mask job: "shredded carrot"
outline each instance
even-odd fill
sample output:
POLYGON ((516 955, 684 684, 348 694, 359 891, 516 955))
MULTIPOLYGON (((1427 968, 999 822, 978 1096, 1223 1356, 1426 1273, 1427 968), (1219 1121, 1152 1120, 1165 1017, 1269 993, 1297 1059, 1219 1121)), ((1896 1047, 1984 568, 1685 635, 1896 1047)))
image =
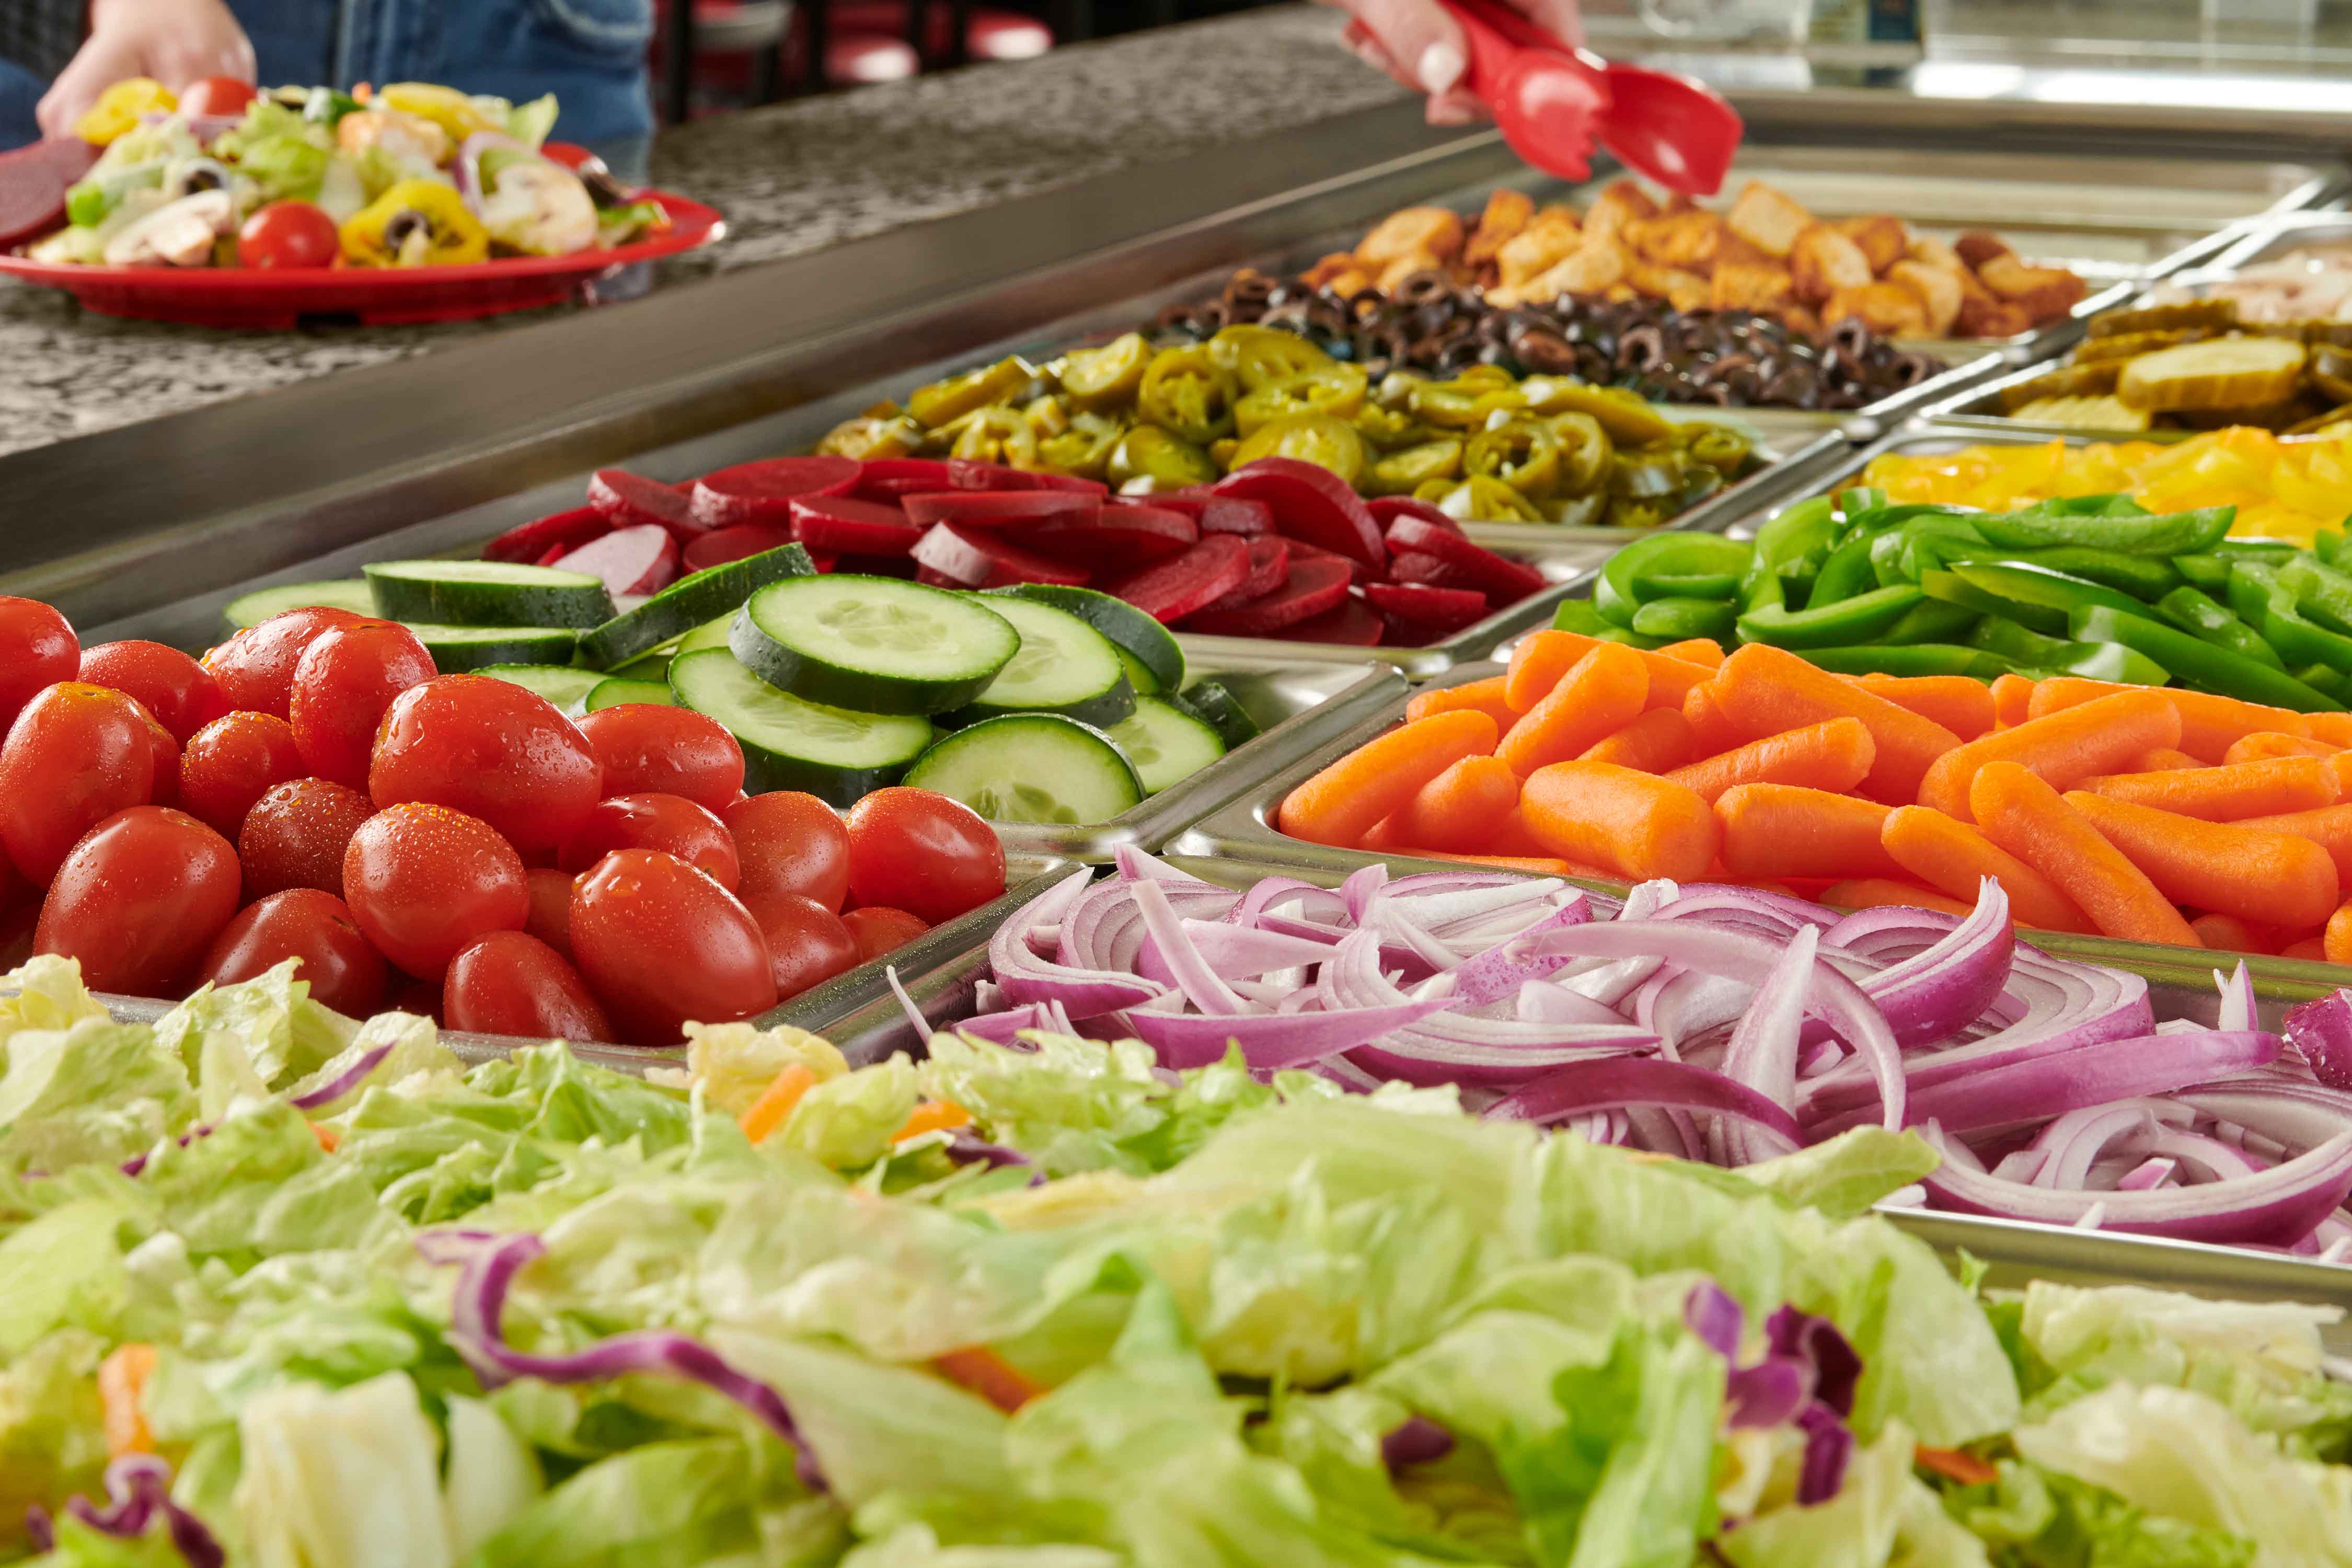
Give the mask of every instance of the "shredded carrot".
POLYGON ((142 1391, 157 1366, 157 1347, 145 1342, 125 1342, 101 1361, 98 1373, 103 1433, 110 1456, 155 1452, 155 1442, 142 1408, 142 1391))
POLYGON ((340 1135, 332 1129, 322 1123, 314 1121, 310 1124, 314 1138, 323 1152, 330 1153, 335 1152, 340 1147, 340 1135))
POLYGON ((986 1346, 972 1346, 947 1352, 935 1358, 932 1364, 942 1375, 1010 1415, 1045 1394, 1045 1390, 986 1346))
POLYGON ((797 1062, 783 1068, 754 1104, 742 1114, 740 1123, 748 1141, 757 1144, 780 1128, 790 1117, 802 1098, 817 1082, 812 1069, 797 1062))
POLYGON ((1915 1445, 1915 1463, 1916 1467, 1964 1485, 1987 1485, 1998 1479, 1998 1469, 1988 1461, 1961 1450, 1931 1447, 1925 1445, 1915 1445))
POLYGON ((973 1120, 971 1114, 961 1105, 946 1100, 924 1100, 917 1106, 893 1137, 894 1143, 939 1131, 946 1131, 970 1125, 973 1120))

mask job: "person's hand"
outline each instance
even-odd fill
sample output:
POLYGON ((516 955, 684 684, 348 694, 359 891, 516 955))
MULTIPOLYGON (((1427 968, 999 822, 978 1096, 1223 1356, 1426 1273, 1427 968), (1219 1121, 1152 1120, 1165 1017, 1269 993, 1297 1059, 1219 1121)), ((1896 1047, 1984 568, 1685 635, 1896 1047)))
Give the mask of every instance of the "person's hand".
MULTIPOLYGON (((1411 89, 1428 95, 1428 120, 1436 124, 1465 124, 1481 116, 1481 105, 1460 87, 1468 64, 1465 40, 1459 24, 1433 0, 1320 0, 1348 12, 1351 18, 1343 36, 1349 48, 1411 89)), ((1549 33, 1573 45, 1581 43, 1582 32, 1576 0, 1501 0, 1549 33)))
POLYGON ((221 0, 91 0, 89 37, 37 105, 37 119, 46 136, 65 136, 108 87, 125 79, 151 77, 176 92, 203 77, 232 77, 249 83, 257 79, 256 58, 249 38, 221 0))

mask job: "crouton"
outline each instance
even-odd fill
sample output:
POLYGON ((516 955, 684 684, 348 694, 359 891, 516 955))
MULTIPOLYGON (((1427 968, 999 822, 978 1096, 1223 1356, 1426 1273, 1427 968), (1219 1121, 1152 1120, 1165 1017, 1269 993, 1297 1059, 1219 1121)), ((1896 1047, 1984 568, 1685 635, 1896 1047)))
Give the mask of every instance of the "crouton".
POLYGON ((1789 269, 1776 263, 1719 263, 1711 278, 1709 301, 1711 308, 1769 314, 1779 311, 1794 301, 1794 280, 1789 269))
POLYGON ((1612 304, 1630 303, 1641 298, 1640 294, 1628 284, 1620 282, 1612 285, 1602 291, 1601 298, 1612 304))
POLYGON ((1762 252, 1776 258, 1788 258, 1798 237, 1813 220, 1811 214, 1793 199, 1762 183, 1752 183, 1744 189, 1725 219, 1730 231, 1762 252))
POLYGON ((1909 239, 1908 227, 1900 217, 1881 212, 1839 220, 1833 226, 1860 247, 1874 275, 1883 275, 1906 254, 1909 239))
POLYGON ((1347 270, 1330 277, 1320 286, 1343 299, 1350 299, 1374 288, 1375 279, 1372 275, 1351 265, 1347 270))
POLYGON ((1656 265, 1635 256, 1630 258, 1623 280, 1645 296, 1673 300, 1678 292, 1687 295, 1694 286, 1703 299, 1709 289, 1708 279, 1689 270, 1656 265))
POLYGON ((2006 339, 2030 330, 2034 323, 2029 313, 2016 304, 2003 300, 1987 291, 1964 290, 1962 303, 1955 321, 1955 331, 1960 337, 2006 339))
POLYGON ((1490 195, 1476 227, 1466 243, 1461 259, 1474 269, 1494 260, 1504 244, 1527 227, 1536 210, 1531 198, 1520 191, 1499 188, 1490 195))
POLYGON ((1846 319, 1858 319, 1872 331, 1885 336, 1915 337, 1925 335, 1927 324, 1926 310, 1918 297, 1897 284, 1871 282, 1857 288, 1841 289, 1832 295, 1821 312, 1824 321, 1832 325, 1846 319))
POLYGON ((2087 287, 2083 278, 2064 268, 2029 267, 2011 255, 1993 258, 1978 268, 1979 278, 1993 294, 2022 309, 2034 323, 2063 317, 2084 297, 2087 287))
POLYGON ((1967 265, 1950 245, 1939 239, 1926 236, 1914 236, 1906 249, 1907 258, 1938 269, 1965 273, 1967 265))
POLYGON ((1727 226, 1721 232, 1715 258, 1716 268, 1730 265, 1764 266, 1785 268, 1785 258, 1771 255, 1758 248, 1727 226))
POLYGON ((1650 219, 1659 216, 1656 203, 1634 182, 1622 179, 1611 183, 1595 200, 1583 217, 1582 226, 1587 232, 1612 237, 1621 236, 1631 222, 1650 219))
POLYGON ((1382 293, 1393 292, 1405 279, 1416 273, 1425 271, 1445 272, 1447 264, 1444 259, 1430 252, 1417 251, 1400 256, 1389 262, 1378 274, 1376 279, 1377 286, 1382 293))
POLYGON ((1646 259, 1661 267, 1702 273, 1712 270, 1723 234, 1722 220, 1713 213, 1696 208, 1629 224, 1623 237, 1629 246, 1646 259))
POLYGON ((1354 251, 1355 261, 1368 270, 1381 272, 1400 258, 1422 253, 1437 258, 1440 264, 1460 251, 1465 239, 1461 217, 1446 208, 1430 206, 1404 208, 1390 215, 1363 237, 1354 251))
POLYGON ((1587 243, 1520 289, 1522 299, 1544 303, 1568 294, 1601 293, 1620 284, 1625 275, 1628 258, 1623 248, 1612 241, 1604 239, 1587 243))
POLYGON ((1326 287, 1331 279, 1348 272, 1358 270, 1354 257, 1350 252, 1334 252, 1322 257, 1303 273, 1301 280, 1311 288, 1326 287))
POLYGON ((1575 226, 1547 223, 1538 220, 1500 247, 1496 259, 1500 279, 1506 288, 1519 289, 1571 254, 1580 243, 1580 236, 1575 226))
POLYGON ((1821 303, 1841 289, 1859 289, 1872 282, 1874 276, 1867 258, 1855 242, 1827 224, 1811 224, 1797 237, 1788 257, 1798 300, 1810 304, 1821 303))
POLYGON ((1932 267, 1918 261, 1905 259, 1895 262, 1887 270, 1885 281, 1908 289, 1918 300, 1925 313, 1927 335, 1940 337, 1949 334, 1964 299, 1958 273, 1932 267))
POLYGON ((1989 260, 2015 254, 2012 248, 2000 236, 1985 231, 1969 231, 1960 235, 1953 243, 1952 248, 1961 260, 1971 268, 1980 269, 1989 260))
POLYGON ((1674 310, 1679 312, 1690 312, 1707 309, 1711 300, 1711 283, 1709 279, 1694 273, 1674 272, 1669 275, 1673 280, 1668 287, 1667 298, 1674 310))

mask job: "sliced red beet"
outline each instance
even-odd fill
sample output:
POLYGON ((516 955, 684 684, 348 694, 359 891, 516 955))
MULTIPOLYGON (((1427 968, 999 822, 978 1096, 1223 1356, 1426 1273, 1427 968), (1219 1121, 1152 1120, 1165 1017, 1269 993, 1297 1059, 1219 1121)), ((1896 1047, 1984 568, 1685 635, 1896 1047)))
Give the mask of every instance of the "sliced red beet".
POLYGON ((1076 586, 1087 584, 1091 574, 1013 544, 993 530, 942 523, 930 528, 911 552, 919 564, 944 575, 957 585, 972 588, 1001 587, 1026 582, 1076 586))
POLYGON ((1026 548, 1080 565, 1112 573, 1135 570, 1181 550, 1200 537, 1192 519, 1179 512, 1133 506, 1105 506, 1089 518, 1049 521, 1024 531, 1020 542, 1026 548))
POLYGON ((1433 555, 1459 569, 1463 581, 1443 583, 1436 585, 1475 587, 1486 592, 1493 604, 1498 605, 1516 602, 1545 586, 1543 576, 1533 568, 1505 558, 1473 542, 1461 532, 1412 517, 1402 517, 1390 524, 1387 538, 1391 551, 1433 555))
POLYGON ((698 536, 686 546, 682 553, 682 565, 687 572, 697 572, 774 549, 793 542, 795 535, 791 527, 762 523, 747 523, 716 530, 698 536))
POLYGON ((1357 492, 1329 470, 1295 458, 1265 458, 1248 463, 1213 486, 1215 495, 1262 501, 1270 508, 1276 531, 1363 563, 1377 571, 1386 560, 1381 531, 1357 492))
POLYGON ((1143 506, 1181 512, 1197 522, 1213 494, 1205 484, 1168 489, 1120 494, 1112 498, 1112 504, 1143 506))
POLYGON ((611 531, 614 524, 594 507, 583 506, 536 519, 500 534, 483 547, 483 559, 511 563, 540 561, 552 546, 567 552, 611 531))
POLYGON ((860 476, 850 493, 860 499, 893 502, 908 492, 946 490, 956 485, 950 461, 932 458, 898 458, 865 460, 860 476))
POLYGON ((951 522, 968 526, 1007 529, 1024 528, 1045 521, 1091 518, 1100 508, 1096 498, 1080 492, 1055 490, 949 490, 910 493, 901 500, 909 520, 919 524, 951 522))
POLYGON ((1244 537, 1264 536, 1276 531, 1272 508, 1264 501, 1232 496, 1209 497, 1197 519, 1202 532, 1223 532, 1244 537))
POLYGON ((927 565, 918 565, 915 580, 921 584, 952 590, 963 590, 971 585, 927 565))
POLYGON ((1102 482, 1079 476, 1044 472, 1037 472, 1026 476, 1033 480, 1033 488, 1046 490, 1077 493, 1090 496, 1100 501, 1109 498, 1109 487, 1102 482))
POLYGON ((1050 490, 1087 494, 1099 500, 1108 496, 1108 487, 1099 481, 1076 476, 1015 468, 1009 466, 965 458, 948 458, 949 489, 998 491, 1050 490))
POLYGON ((834 557, 836 563, 835 570, 844 575, 885 576, 911 580, 917 575, 918 567, 908 555, 890 556, 842 552, 834 557))
POLYGON ((1449 590, 1485 593, 1475 574, 1452 562, 1421 552, 1400 552, 1391 556, 1391 570, 1393 582, 1402 584, 1426 586, 1449 590))
POLYGON ((1282 587, 1291 575, 1290 542, 1271 535, 1245 540, 1250 554, 1250 574, 1239 587, 1207 607, 1203 613, 1225 610, 1273 594, 1282 587))
POLYGON ((1402 641, 1429 641, 1443 637, 1477 622, 1486 613, 1486 595, 1475 590, 1452 589, 1416 584, 1374 584, 1364 588, 1365 600, 1386 616, 1402 641))
POLYGON ((602 579, 613 595, 650 595, 667 586, 677 577, 680 557, 677 543, 667 531, 653 523, 622 528, 572 552, 553 563, 558 569, 588 574, 602 579))
POLYGON ((86 175, 100 154, 100 149, 78 137, 52 137, 0 155, 0 246, 10 246, 33 237, 65 218, 68 189, 86 175))
POLYGON ((1367 509, 1383 531, 1400 517, 1414 518, 1458 533, 1460 530, 1458 522, 1433 503, 1407 496, 1390 496, 1368 500, 1367 509))
POLYGON ((1101 584, 1102 590, 1129 602, 1163 623, 1173 622, 1204 608, 1242 584, 1249 576, 1250 560, 1246 542, 1231 535, 1206 535, 1181 552, 1129 575, 1101 584))
POLYGON ((790 522, 790 502, 799 496, 845 493, 859 479, 860 468, 853 459, 833 454, 770 459, 737 465, 701 477, 691 489, 691 511, 697 521, 712 530, 749 523, 784 525, 790 522))
POLYGON ((924 531, 908 521, 907 514, 897 506, 845 496, 801 497, 792 506, 793 534, 809 548, 872 555, 903 555, 912 551, 924 531))
POLYGON ((1370 582, 1383 580, 1392 574, 1392 567, 1386 566, 1377 571, 1352 558, 1338 554, 1296 539, 1288 539, 1290 559, 1295 563, 1310 558, 1341 562, 1350 567, 1354 583, 1360 585, 1370 582))
POLYGON ((1238 637, 1263 637, 1323 615, 1348 600, 1349 574, 1343 563, 1325 561, 1301 563, 1290 571, 1287 581, 1269 594, 1239 605, 1213 605, 1187 617, 1180 626, 1184 632, 1238 637))
POLYGON ((1360 647, 1377 647, 1384 641, 1386 627, 1382 618, 1361 600, 1351 597, 1321 615, 1267 634, 1278 639, 1360 647))
POLYGON ((619 528, 652 524, 665 528, 682 543, 707 529, 694 516, 690 496, 674 487, 621 469, 602 469, 593 474, 587 491, 587 501, 619 528))

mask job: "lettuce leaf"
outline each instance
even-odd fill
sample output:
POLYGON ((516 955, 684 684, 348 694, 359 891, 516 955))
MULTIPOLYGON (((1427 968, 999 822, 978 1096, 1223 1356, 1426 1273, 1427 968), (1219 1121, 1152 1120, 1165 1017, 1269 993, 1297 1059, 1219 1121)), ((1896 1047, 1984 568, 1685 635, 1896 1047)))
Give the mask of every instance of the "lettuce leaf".
POLYGON ((243 1468, 232 1499, 238 1529, 259 1568, 452 1568, 451 1549, 440 1495, 440 1436, 420 1406, 416 1387, 405 1374, 393 1373, 334 1393, 303 1383, 289 1384, 247 1402, 238 1422, 243 1468))
MULTIPOLYGON (((178 1058, 159 1045, 147 1026, 115 1023, 102 1013, 79 1016, 67 1028, 19 1028, 5 1041, 5 1070, 0 1073, 0 1172, 60 1173, 81 1164, 117 1165, 191 1124, 197 1100, 178 1058)), ((48 1013, 53 1002, 36 1000, 30 992, 17 999, 30 1012, 48 1013)))
POLYGON ((2048 1568, 2248 1568, 2256 1552, 2252 1541, 2143 1510, 2100 1488, 2013 1459, 2003 1459, 1995 1482, 1947 1490, 1941 1508, 1976 1540, 1997 1550, 2002 1562, 2021 1560, 2048 1568))

